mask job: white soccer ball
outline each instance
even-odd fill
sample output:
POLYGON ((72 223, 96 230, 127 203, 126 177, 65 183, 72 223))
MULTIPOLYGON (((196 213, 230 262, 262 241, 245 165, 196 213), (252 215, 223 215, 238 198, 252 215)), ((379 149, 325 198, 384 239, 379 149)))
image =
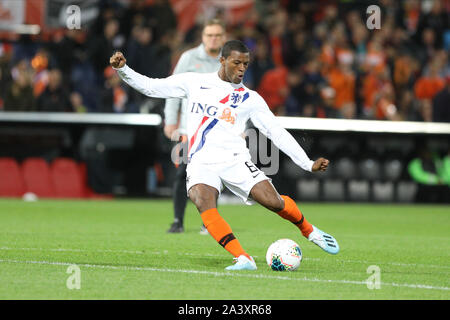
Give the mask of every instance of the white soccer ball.
POLYGON ((269 247, 266 254, 266 261, 273 271, 293 271, 297 269, 300 265, 302 258, 302 253, 300 248, 298 244, 292 240, 288 239, 281 239, 272 243, 269 247))

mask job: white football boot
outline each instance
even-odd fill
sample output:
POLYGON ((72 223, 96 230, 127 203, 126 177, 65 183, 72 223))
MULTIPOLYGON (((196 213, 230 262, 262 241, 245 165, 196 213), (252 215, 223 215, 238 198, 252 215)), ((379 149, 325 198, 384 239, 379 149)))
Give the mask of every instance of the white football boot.
POLYGON ((257 268, 256 264, 252 256, 249 260, 246 255, 240 255, 239 257, 235 258, 234 257, 235 263, 236 264, 227 267, 224 269, 229 270, 256 270, 257 268))

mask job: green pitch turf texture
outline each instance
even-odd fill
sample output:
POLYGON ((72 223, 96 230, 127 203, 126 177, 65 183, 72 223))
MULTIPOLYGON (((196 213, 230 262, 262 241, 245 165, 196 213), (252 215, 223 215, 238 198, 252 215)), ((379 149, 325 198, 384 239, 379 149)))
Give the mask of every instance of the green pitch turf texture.
POLYGON ((221 205, 219 211, 228 222, 243 246, 256 259, 258 271, 229 272, 223 269, 232 263, 232 256, 216 243, 211 236, 199 235, 201 220, 193 205, 189 202, 186 215, 185 234, 166 234, 172 219, 172 203, 166 200, 65 201, 61 200, 26 202, 20 200, 0 199, 0 299, 204 299, 238 299, 450 299, 450 206, 351 204, 298 204, 310 222, 335 236, 341 246, 341 252, 335 256, 330 255, 300 236, 298 229, 275 214, 259 206, 221 205), (265 263, 265 251, 272 242, 281 238, 288 238, 296 240, 302 249, 304 260, 296 272, 274 272, 265 263), (80 269, 80 289, 67 289, 67 280, 73 274, 67 273, 68 267, 75 263, 80 269), (366 282, 369 277, 376 281, 376 275, 366 272, 372 264, 380 269, 381 289, 369 289, 366 282))

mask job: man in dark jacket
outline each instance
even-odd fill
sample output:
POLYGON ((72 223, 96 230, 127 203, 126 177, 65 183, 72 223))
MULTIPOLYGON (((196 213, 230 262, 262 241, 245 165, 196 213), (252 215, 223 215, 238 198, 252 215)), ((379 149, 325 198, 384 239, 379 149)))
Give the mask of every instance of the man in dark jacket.
POLYGON ((57 69, 54 69, 49 72, 49 81, 47 86, 43 93, 39 97, 37 101, 37 111, 54 112, 74 112, 73 108, 69 99, 69 95, 66 90, 62 86, 62 78, 61 71, 57 69))

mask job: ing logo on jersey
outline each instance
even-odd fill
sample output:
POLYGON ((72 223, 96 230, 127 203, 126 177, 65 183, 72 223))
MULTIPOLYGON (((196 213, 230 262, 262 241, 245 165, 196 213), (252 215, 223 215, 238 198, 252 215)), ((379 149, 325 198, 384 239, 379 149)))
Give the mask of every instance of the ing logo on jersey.
MULTIPOLYGON (((213 105, 209 105, 204 103, 193 102, 189 112, 193 113, 201 113, 205 114, 205 116, 219 119, 234 125, 236 121, 236 112, 232 109, 235 109, 249 97, 249 93, 248 92, 241 94, 242 91, 245 91, 245 89, 241 87, 242 88, 235 89, 233 93, 229 94, 218 102, 224 104, 231 103, 222 109, 213 105), (220 111, 222 112, 220 116, 220 111)), ((205 87, 201 87, 201 89, 206 89, 205 87)))

